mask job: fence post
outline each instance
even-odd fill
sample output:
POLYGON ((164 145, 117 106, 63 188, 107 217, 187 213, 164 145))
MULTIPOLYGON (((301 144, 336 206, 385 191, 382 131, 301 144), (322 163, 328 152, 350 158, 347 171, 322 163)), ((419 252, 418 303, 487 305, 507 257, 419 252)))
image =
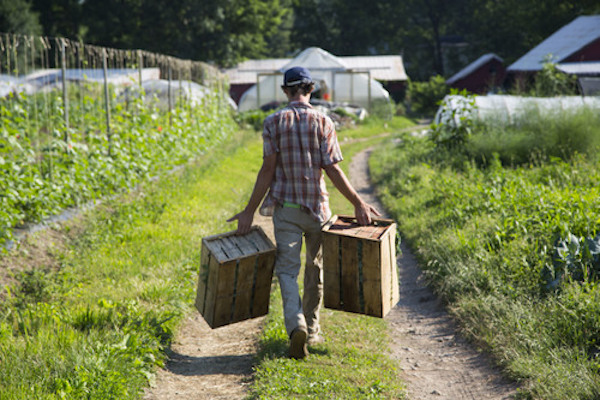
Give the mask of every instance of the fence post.
POLYGON ((171 59, 169 56, 168 61, 168 102, 169 122, 169 126, 172 126, 172 74, 171 59))
POLYGON ((67 142, 69 141, 69 119, 68 100, 67 96, 68 94, 67 90, 66 77, 66 43, 64 39, 61 39, 61 58, 62 80, 63 108, 65 124, 64 141, 67 142))
POLYGON ((139 79, 139 83, 140 91, 143 87, 142 77, 143 71, 143 59, 142 50, 137 50, 138 58, 138 69, 139 79))
POLYGON ((108 76, 107 55, 106 50, 104 47, 102 50, 103 62, 104 84, 105 103, 106 123, 106 128, 108 147, 108 155, 111 156, 111 148, 112 146, 111 141, 110 118, 110 102, 108 82, 108 76))

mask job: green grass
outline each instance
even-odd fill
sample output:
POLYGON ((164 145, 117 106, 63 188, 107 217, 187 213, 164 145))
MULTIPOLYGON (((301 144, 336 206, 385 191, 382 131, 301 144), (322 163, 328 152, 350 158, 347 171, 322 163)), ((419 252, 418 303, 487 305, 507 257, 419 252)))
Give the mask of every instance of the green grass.
MULTIPOLYGON (((493 158, 484 169, 461 153, 440 152, 431 141, 403 135, 381 147, 371 159, 371 169, 385 204, 399 223, 399 229, 416 254, 435 290, 445 300, 469 337, 492 352, 507 374, 521 384, 519 398, 552 400, 600 398, 600 312, 598 308, 600 289, 597 277, 591 274, 582 281, 568 275, 555 291, 547 289, 543 271, 554 264, 557 239, 573 234, 578 237, 595 236, 600 230, 599 164, 596 156, 573 155, 566 161, 558 158, 538 157, 537 162, 520 166, 503 166, 498 158, 493 158)), ((574 138, 587 133, 572 132, 574 138)), ((575 258, 585 256, 572 253, 575 258)))

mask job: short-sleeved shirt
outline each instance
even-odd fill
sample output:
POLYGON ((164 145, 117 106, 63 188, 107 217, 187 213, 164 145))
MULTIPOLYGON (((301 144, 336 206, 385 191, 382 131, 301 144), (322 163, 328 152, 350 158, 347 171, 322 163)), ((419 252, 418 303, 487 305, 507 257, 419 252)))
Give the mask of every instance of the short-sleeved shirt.
POLYGON ((323 223, 327 221, 331 216, 329 205, 329 195, 326 189, 322 168, 337 163, 343 160, 336 133, 334 124, 329 117, 313 108, 310 104, 302 102, 290 102, 287 107, 265 118, 263 133, 263 158, 277 153, 277 160, 274 179, 271 184, 270 189, 260 209, 261 215, 272 215, 273 209, 276 205, 286 202, 297 204, 309 211, 313 218, 323 223))

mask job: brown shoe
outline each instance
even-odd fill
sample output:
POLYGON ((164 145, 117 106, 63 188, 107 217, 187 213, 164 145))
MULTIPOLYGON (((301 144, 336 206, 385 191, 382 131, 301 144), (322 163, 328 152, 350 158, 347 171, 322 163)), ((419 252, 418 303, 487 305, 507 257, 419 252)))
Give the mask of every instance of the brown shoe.
POLYGON ((290 336, 290 341, 289 356, 294 359, 301 359, 305 358, 308 354, 307 345, 306 343, 308 334, 306 329, 302 327, 299 327, 294 330, 290 336))

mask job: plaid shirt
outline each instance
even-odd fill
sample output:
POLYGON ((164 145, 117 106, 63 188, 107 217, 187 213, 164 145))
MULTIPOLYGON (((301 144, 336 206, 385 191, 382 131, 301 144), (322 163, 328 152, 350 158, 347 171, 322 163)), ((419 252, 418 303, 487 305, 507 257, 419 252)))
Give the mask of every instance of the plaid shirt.
POLYGON ((330 118, 313 108, 310 104, 301 102, 290 102, 287 107, 265 118, 263 134, 263 157, 278 153, 275 175, 269 191, 260 209, 261 215, 272 215, 274 206, 286 202, 294 203, 309 211, 314 219, 322 223, 328 220, 331 216, 329 205, 329 195, 326 189, 322 168, 339 162, 343 160, 336 133, 334 124, 330 118))

